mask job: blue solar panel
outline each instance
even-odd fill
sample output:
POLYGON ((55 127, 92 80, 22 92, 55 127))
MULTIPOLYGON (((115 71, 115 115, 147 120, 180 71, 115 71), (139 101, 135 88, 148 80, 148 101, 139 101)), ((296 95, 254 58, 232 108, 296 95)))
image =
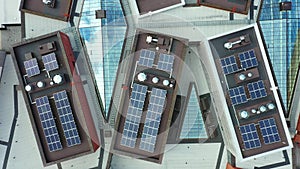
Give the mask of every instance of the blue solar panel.
POLYGON ((233 88, 229 90, 229 94, 231 101, 232 105, 236 105, 240 104, 245 103, 248 101, 247 98, 244 87, 242 86, 238 86, 240 87, 233 88))
POLYGON ((157 138, 158 131, 161 120, 161 115, 162 115, 166 97, 167 91, 162 89, 154 88, 153 87, 151 94, 146 117, 142 135, 141 142, 139 148, 142 150, 150 152, 154 152, 157 138))
POLYGON ((27 61, 24 61, 24 64, 26 72, 28 76, 29 77, 30 77, 40 74, 40 71, 37 60, 38 59, 34 58, 27 61))
POLYGON ((267 96, 266 90, 264 84, 262 80, 258 80, 260 81, 249 83, 247 86, 252 100, 253 100, 265 97, 267 96))
POLYGON ((124 146, 134 148, 136 143, 137 135, 141 119, 143 107, 144 107, 144 102, 146 97, 147 89, 149 87, 146 86, 134 83, 129 102, 129 106, 127 111, 126 120, 125 120, 123 132, 120 144, 124 146))
POLYGON ((255 54, 254 50, 249 50, 251 51, 247 51, 239 54, 239 58, 241 63, 242 68, 245 69, 246 69, 258 66, 258 62, 256 57, 255 54))
POLYGON ((45 68, 48 72, 54 70, 55 70, 59 68, 55 53, 52 53, 42 56, 42 58, 45 68))
POLYGON ((55 102, 56 107, 59 115, 59 118, 63 128, 64 134, 65 137, 67 142, 67 146, 69 147, 81 144, 80 136, 79 136, 78 132, 74 119, 72 112, 72 111, 66 91, 64 90, 65 91, 58 92, 53 94, 55 102))
POLYGON ((259 124, 260 128, 264 141, 265 144, 271 144, 276 142, 280 142, 281 140, 278 131, 276 123, 274 118, 271 118, 267 119, 259 121, 259 124))
POLYGON ((152 67, 154 62, 155 56, 155 52, 153 51, 148 50, 144 49, 143 48, 140 52, 139 64, 147 67, 152 67))
POLYGON ((174 56, 166 54, 164 54, 160 53, 159 58, 158 64, 157 67, 159 69, 167 72, 171 72, 173 68, 174 60, 174 56))
POLYGON ((231 56, 224 58, 220 59, 222 68, 225 75, 226 75, 239 71, 238 65, 237 65, 236 61, 235 56, 231 56))
POLYGON ((257 131, 254 123, 253 123, 245 125, 241 126, 240 125, 240 130, 242 138, 244 144, 244 148, 247 150, 261 147, 261 143, 259 139, 257 131))
POLYGON ((44 133, 48 147, 48 148, 50 152, 57 151, 62 149, 62 146, 58 132, 55 121, 54 120, 53 115, 49 101, 47 96, 45 96, 35 99, 36 105, 39 115, 44 133))

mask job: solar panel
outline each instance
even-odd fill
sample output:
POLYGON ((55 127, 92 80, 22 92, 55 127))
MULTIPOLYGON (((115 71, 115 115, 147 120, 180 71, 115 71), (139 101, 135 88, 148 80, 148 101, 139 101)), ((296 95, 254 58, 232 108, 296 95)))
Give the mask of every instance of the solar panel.
POLYGON ((245 125, 241 126, 240 125, 240 130, 242 137, 243 142, 244 144, 244 148, 247 150, 261 147, 261 143, 259 139, 257 131, 254 123, 253 123, 245 125))
POLYGON ((278 131, 276 123, 274 118, 271 118, 267 119, 259 121, 259 124, 260 128, 264 141, 265 144, 270 144, 281 141, 278 131))
POLYGON ((159 127, 161 119, 161 116, 163 112, 163 109, 167 92, 166 90, 155 88, 153 88, 151 94, 146 117, 142 135, 141 142, 139 148, 142 150, 150 152, 154 152, 159 127))
POLYGON ((233 88, 229 90, 229 94, 231 101, 232 105, 236 105, 240 104, 245 103, 248 101, 246 95, 245 91, 244 86, 238 86, 240 87, 233 88))
POLYGON ((58 92, 53 94, 55 102, 56 107, 59 115, 59 118, 63 128, 65 138, 66 138, 68 148, 69 147, 74 146, 80 144, 81 144, 80 136, 79 136, 78 132, 74 119, 72 112, 72 111, 66 91, 64 90, 60 92, 58 92))
POLYGON ((55 70, 59 68, 55 53, 52 53, 42 56, 42 58, 45 68, 48 72, 54 70, 55 70))
POLYGON ((153 51, 148 50, 144 49, 143 48, 140 52, 139 64, 147 67, 152 67, 154 62, 155 56, 155 52, 153 51))
POLYGON ((246 69, 258 66, 258 62, 256 57, 255 54, 254 50, 249 50, 251 51, 247 51, 239 54, 239 58, 241 63, 242 68, 245 69, 246 69))
POLYGON ((167 72, 171 72, 173 68, 174 60, 174 56, 172 55, 164 54, 160 53, 159 58, 158 64, 157 67, 159 69, 167 72))
POLYGON ((58 132, 55 121, 54 120, 52 111, 50 106, 49 101, 47 96, 42 96, 44 97, 37 98, 35 99, 36 105, 39 115, 39 116, 42 126, 48 147, 48 148, 50 152, 57 151, 62 149, 62 146, 58 132))
POLYGON ((239 71, 238 65, 237 65, 236 61, 235 56, 231 56, 224 58, 220 59, 222 68, 225 75, 226 75, 239 71))
POLYGON ((29 77, 30 77, 40 74, 40 70, 38 66, 38 63, 36 58, 34 58, 27 61, 24 61, 24 64, 26 72, 28 76, 29 77))
POLYGON ((124 146, 134 148, 136 143, 137 135, 141 119, 143 107, 144 107, 144 102, 146 97, 147 89, 149 87, 146 86, 134 83, 129 102, 129 106, 127 111, 126 120, 125 120, 123 132, 120 144, 124 146))
POLYGON ((252 100, 253 100, 265 97, 267 96, 266 90, 264 86, 264 84, 262 80, 258 80, 260 81, 249 83, 247 86, 252 100))

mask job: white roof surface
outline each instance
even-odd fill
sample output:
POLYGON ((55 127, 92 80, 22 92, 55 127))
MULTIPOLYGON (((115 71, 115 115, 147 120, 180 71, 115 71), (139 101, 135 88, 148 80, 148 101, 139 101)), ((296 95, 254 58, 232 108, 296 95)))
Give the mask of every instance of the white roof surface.
POLYGON ((20 24, 21 22, 20 16, 19 5, 21 0, 1 0, 0 3, 0 28, 2 24, 20 24))

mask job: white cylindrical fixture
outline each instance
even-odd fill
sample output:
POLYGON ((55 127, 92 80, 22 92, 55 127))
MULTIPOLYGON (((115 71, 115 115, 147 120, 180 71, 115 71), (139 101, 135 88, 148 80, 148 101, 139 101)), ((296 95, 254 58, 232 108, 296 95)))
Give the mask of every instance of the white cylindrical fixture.
POLYGON ((40 82, 37 82, 37 87, 40 88, 44 87, 44 83, 42 81, 38 81, 40 82))
POLYGON ((26 85, 25 88, 26 91, 28 92, 32 90, 32 87, 30 85, 26 85))
POLYGON ((141 81, 145 81, 147 76, 146 75, 145 73, 139 73, 138 76, 138 80, 141 81))
POLYGON ((51 86, 54 85, 54 82, 51 81, 50 84, 51 86))
POLYGON ((240 80, 243 81, 247 78, 246 77, 244 74, 240 74, 239 77, 240 80))
POLYGON ((170 84, 169 80, 163 80, 163 84, 164 86, 168 86, 170 84))
POLYGON ((54 83, 56 84, 60 84, 62 81, 63 80, 61 75, 55 75, 53 78, 54 83))
POLYGON ((169 87, 171 87, 171 88, 175 86, 172 84, 170 84, 169 87))
POLYGON ((267 108, 263 105, 259 107, 259 110, 262 112, 266 112, 267 110, 267 108))
POLYGON ((159 82, 159 78, 155 77, 153 77, 152 80, 152 82, 156 84, 157 83, 159 82))
POLYGON ((275 105, 272 103, 268 103, 270 104, 267 104, 268 109, 273 110, 271 109, 275 109, 275 105))
POLYGON ((251 111, 252 113, 256 113, 258 111, 256 109, 252 109, 251 111))
POLYGON ((249 115, 247 111, 242 111, 241 113, 240 111, 240 116, 245 119, 249 117, 249 115))
POLYGON ((249 78, 253 76, 253 75, 250 71, 247 75, 249 78))

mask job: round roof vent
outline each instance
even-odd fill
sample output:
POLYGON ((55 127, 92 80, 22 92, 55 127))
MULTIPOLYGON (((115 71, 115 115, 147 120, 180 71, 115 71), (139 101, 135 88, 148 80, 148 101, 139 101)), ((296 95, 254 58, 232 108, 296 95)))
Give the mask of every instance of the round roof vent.
POLYGON ((246 78, 247 77, 243 74, 240 74, 239 77, 240 80, 244 81, 246 78))
POLYGON ((32 87, 30 85, 26 85, 25 88, 26 91, 28 92, 32 90, 32 87))
POLYGON ((163 84, 164 86, 168 86, 170 84, 169 80, 163 80, 163 84))
POLYGON ((44 83, 42 81, 38 81, 40 82, 37 82, 37 87, 40 88, 44 87, 44 83))
POLYGON ((139 73, 138 76, 138 80, 141 81, 145 81, 147 76, 146 75, 145 73, 139 73))
POLYGON ((54 83, 56 84, 60 84, 62 81, 63 80, 61 75, 55 75, 53 78, 54 83))
POLYGON ((42 0, 42 1, 45 5, 49 5, 54 1, 52 0, 42 0))
POLYGON ((267 105, 268 109, 273 110, 271 109, 275 109, 275 105, 272 103, 270 103, 267 105))
POLYGON ((247 111, 242 111, 240 114, 241 117, 245 119, 249 117, 249 115, 247 111))
POLYGON ((152 80, 152 82, 156 84, 157 83, 159 82, 159 78, 155 77, 153 77, 152 80))
POLYGON ((267 110, 267 108, 263 105, 261 106, 260 106, 259 110, 262 112, 266 112, 267 110))

